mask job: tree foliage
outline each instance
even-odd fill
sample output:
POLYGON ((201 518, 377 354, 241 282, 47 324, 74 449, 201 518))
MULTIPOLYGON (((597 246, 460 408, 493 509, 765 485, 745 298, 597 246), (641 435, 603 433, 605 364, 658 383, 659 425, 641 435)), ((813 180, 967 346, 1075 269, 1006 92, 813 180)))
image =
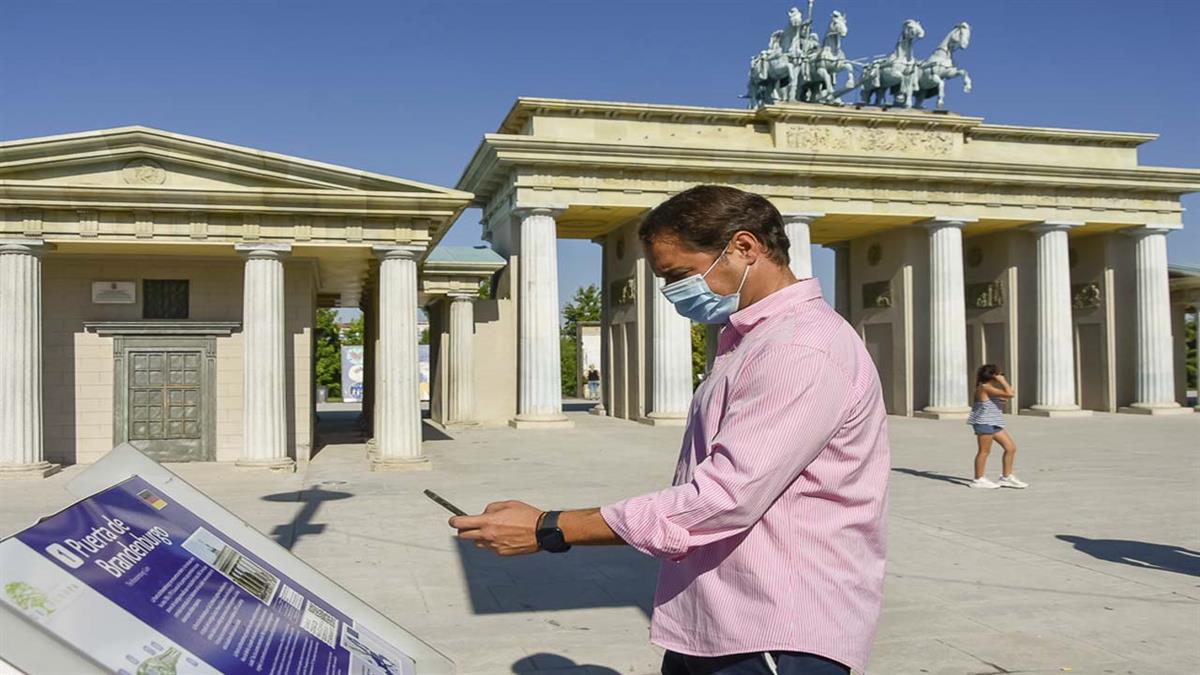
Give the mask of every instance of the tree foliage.
POLYGON ((344 330, 341 335, 341 344, 351 346, 360 345, 364 345, 365 324, 364 315, 359 314, 359 316, 352 320, 344 330))
POLYGON ((594 284, 577 289, 573 299, 563 307, 563 322, 562 333, 564 337, 575 338, 578 324, 585 322, 599 322, 601 317, 601 298, 600 289, 594 284))
POLYGON ((1198 383, 1197 370, 1197 324, 1200 317, 1197 313, 1192 313, 1187 315, 1185 320, 1186 366, 1186 381, 1189 388, 1196 388, 1200 387, 1198 383))
POLYGON ((315 378, 317 384, 328 386, 329 397, 339 397, 341 393, 341 336, 336 321, 336 311, 328 308, 322 308, 317 311, 315 336, 316 346, 315 378))
POLYGON ((574 337, 560 336, 561 392, 563 396, 573 397, 578 395, 576 370, 577 364, 577 344, 574 337))
POLYGON ((700 382, 701 376, 705 372, 706 362, 707 334, 706 325, 698 323, 691 323, 691 355, 693 384, 693 388, 698 387, 700 382))
POLYGON ((562 310, 563 322, 560 337, 560 356, 561 390, 563 396, 579 396, 577 384, 577 328, 580 323, 600 321, 602 301, 600 290, 594 283, 577 289, 573 298, 562 310))

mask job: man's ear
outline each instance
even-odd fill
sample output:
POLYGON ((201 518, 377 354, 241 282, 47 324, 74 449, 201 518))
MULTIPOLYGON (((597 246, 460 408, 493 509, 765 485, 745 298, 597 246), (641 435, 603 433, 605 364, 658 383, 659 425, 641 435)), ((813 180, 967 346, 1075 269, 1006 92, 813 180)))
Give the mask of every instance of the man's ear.
POLYGON ((759 257, 765 254, 766 249, 762 242, 753 234, 744 230, 738 232, 732 239, 732 249, 741 257, 747 260, 748 264, 752 264, 756 262, 759 257))

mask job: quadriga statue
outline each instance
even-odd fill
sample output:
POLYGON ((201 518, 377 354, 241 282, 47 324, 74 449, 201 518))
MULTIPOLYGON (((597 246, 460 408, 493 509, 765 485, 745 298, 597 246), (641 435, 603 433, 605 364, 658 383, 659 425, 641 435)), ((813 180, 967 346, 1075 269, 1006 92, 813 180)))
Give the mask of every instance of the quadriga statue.
POLYGON ((891 54, 885 57, 873 60, 864 67, 860 77, 861 87, 861 100, 864 104, 882 106, 887 105, 886 96, 891 95, 891 105, 912 105, 913 92, 917 89, 917 78, 916 71, 918 63, 915 57, 913 46, 915 41, 924 37, 924 30, 920 23, 913 19, 906 19, 903 24, 895 48, 891 54))
POLYGON ((970 34, 969 23, 963 22, 955 26, 929 57, 920 63, 917 72, 917 84, 915 94, 915 107, 920 108, 925 100, 937 96, 937 110, 944 110, 945 80, 962 76, 964 93, 970 93, 972 86, 970 77, 966 69, 956 67, 954 63, 954 52, 959 49, 965 49, 969 46, 970 34))

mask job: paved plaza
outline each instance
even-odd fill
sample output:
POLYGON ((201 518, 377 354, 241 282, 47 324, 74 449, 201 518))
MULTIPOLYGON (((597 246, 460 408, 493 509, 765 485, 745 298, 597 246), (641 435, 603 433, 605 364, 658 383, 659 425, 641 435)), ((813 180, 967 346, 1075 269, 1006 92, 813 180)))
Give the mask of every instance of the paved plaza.
MULTIPOLYGON (((962 423, 892 418, 893 470, 886 602, 869 672, 882 674, 1083 673, 1187 674, 1200 671, 1200 415, 1165 418, 1101 414, 1079 419, 1015 418, 1010 427, 1020 447, 1016 473, 1032 485, 1027 491, 966 489, 974 440, 962 423)), ((590 506, 660 487, 672 474, 680 431, 571 412, 575 429, 534 433, 500 429, 453 431, 451 437, 426 425, 425 448, 434 468, 429 472, 372 474, 352 423, 355 412, 329 409, 320 413, 319 452, 303 472, 287 476, 236 472, 227 463, 176 464, 171 468, 318 569, 454 659, 463 675, 545 672, 597 675, 656 673, 660 653, 646 641, 656 562, 625 548, 577 549, 565 555, 502 560, 455 542, 445 524, 447 514, 420 494, 429 487, 470 511, 501 498, 522 499, 546 508, 590 506)), ((0 511, 0 532, 7 534, 70 502, 63 485, 84 467, 73 466, 44 481, 6 483, 0 511)))

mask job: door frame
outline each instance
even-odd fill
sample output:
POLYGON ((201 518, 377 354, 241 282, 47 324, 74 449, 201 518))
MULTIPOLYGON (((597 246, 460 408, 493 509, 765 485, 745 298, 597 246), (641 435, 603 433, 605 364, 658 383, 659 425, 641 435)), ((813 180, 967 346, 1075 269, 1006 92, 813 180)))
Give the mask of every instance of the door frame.
POLYGON ((114 374, 113 441, 115 446, 128 441, 129 389, 128 384, 128 372, 129 354, 138 352, 187 351, 201 353, 201 426, 200 455, 193 461, 216 461, 216 340, 214 336, 141 336, 124 335, 113 337, 114 374))

